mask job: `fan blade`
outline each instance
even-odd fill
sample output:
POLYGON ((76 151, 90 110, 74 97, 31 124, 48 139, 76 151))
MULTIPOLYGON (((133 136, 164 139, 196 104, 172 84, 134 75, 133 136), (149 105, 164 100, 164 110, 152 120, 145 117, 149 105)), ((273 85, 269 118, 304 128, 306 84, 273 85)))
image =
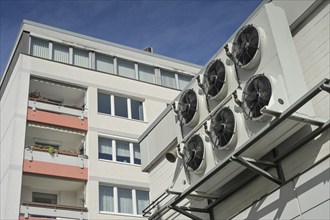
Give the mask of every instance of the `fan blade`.
POLYGON ((246 34, 243 32, 242 31, 241 35, 240 39, 241 37, 242 42, 247 42, 246 34))

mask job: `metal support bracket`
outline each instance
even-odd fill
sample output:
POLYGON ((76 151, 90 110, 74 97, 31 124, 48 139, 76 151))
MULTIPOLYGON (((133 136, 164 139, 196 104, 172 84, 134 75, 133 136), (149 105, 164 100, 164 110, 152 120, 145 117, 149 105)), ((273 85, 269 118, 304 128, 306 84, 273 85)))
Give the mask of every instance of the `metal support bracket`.
MULTIPOLYGON (((201 209, 193 208, 186 208, 185 206, 183 210, 183 207, 173 206, 169 206, 169 208, 174 210, 179 213, 191 219, 196 220, 202 220, 202 219, 186 211, 191 211, 200 212, 201 209)), ((207 210, 203 211, 203 212, 210 213, 207 210)))
POLYGON ((279 178, 274 176, 268 172, 256 165, 262 165, 270 167, 274 167, 278 169, 276 170, 279 171, 280 167, 275 163, 267 161, 256 160, 251 158, 243 157, 238 157, 232 156, 230 159, 230 160, 238 163, 244 166, 254 172, 274 182, 279 185, 283 184, 285 180, 283 179, 282 175, 278 172, 278 176, 282 178, 279 178))

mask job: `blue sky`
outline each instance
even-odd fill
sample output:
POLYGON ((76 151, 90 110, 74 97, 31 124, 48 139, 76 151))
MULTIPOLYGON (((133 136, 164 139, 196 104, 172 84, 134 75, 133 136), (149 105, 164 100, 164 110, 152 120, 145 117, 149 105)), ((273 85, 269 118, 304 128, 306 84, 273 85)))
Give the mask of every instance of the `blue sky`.
POLYGON ((253 11, 259 4, 261 0, 219 0, 215 1, 207 0, 170 0, 166 1, 156 0, 120 0, 13 0, 0 0, 0 50, 1 66, 0 75, 2 75, 23 20, 25 19, 90 36, 136 48, 141 49, 147 46, 152 46, 155 53, 202 65, 206 64, 211 57, 226 41, 253 11))

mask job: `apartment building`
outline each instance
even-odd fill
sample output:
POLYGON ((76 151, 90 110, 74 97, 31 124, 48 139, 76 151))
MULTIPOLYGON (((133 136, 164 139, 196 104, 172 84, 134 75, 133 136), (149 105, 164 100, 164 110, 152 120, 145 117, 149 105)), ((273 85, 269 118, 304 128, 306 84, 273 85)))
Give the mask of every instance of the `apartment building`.
POLYGON ((330 219, 330 171, 330 141, 329 124, 330 107, 329 20, 329 1, 292 1, 274 0, 263 2, 209 61, 189 85, 139 138, 141 148, 142 170, 150 174, 150 204, 144 211, 144 215, 150 219, 208 219, 212 220, 229 219, 330 219))
POLYGON ((139 50, 37 23, 29 21, 24 21, 1 82, 1 173, 1 219, 142 219, 142 210, 150 203, 148 174, 141 172, 141 159, 138 138, 149 125, 169 104, 200 70, 200 66, 155 54, 151 51, 139 50))

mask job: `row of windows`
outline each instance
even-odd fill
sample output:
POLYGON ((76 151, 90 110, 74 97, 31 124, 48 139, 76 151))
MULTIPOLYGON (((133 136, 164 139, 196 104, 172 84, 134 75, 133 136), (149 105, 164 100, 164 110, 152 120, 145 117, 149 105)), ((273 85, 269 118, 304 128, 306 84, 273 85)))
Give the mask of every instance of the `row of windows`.
POLYGON ((124 141, 115 140, 108 138, 103 137, 99 137, 98 140, 99 155, 99 159, 109 160, 114 161, 127 163, 136 164, 141 164, 140 148, 139 144, 135 143, 131 143, 124 141))
POLYGON ((99 185, 99 212, 120 213, 133 214, 137 215, 137 214, 141 215, 143 210, 149 205, 149 194, 147 191, 143 191, 139 190, 115 187, 111 186, 99 185))
POLYGON ((72 64, 74 65, 93 69, 111 74, 115 74, 151 83, 159 84, 167 87, 181 90, 191 81, 192 77, 184 75, 142 64, 138 64, 128 60, 116 58, 105 54, 91 52, 77 48, 64 45, 33 37, 31 40, 30 54, 36 56, 49 59, 60 62, 72 64))
POLYGON ((101 113, 108 114, 114 116, 118 116, 127 118, 132 119, 144 121, 144 119, 143 102, 131 99, 132 98, 127 98, 106 94, 98 92, 98 112, 101 113))

